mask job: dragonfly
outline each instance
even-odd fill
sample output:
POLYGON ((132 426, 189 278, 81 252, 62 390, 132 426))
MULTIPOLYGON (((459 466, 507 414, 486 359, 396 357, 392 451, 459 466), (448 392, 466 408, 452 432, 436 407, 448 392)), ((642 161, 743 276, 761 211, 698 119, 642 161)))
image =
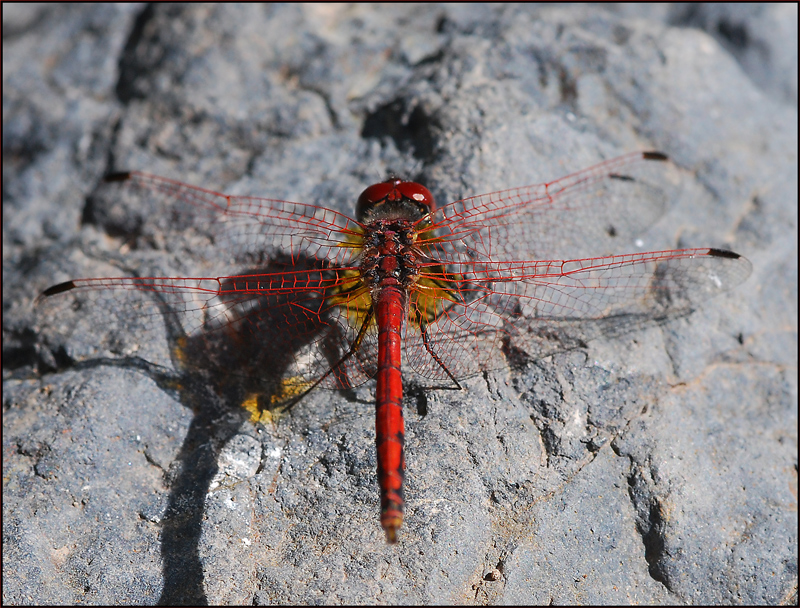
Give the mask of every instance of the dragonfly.
POLYGON ((431 192, 422 184, 393 177, 365 188, 357 200, 354 218, 324 206, 220 193, 138 171, 109 174, 104 183, 114 190, 107 217, 117 217, 114 206, 122 195, 152 202, 133 223, 118 220, 139 237, 139 248, 159 249, 158 228, 175 231, 187 244, 173 255, 190 257, 208 271, 199 276, 130 276, 74 279, 51 286, 38 296, 37 305, 72 297, 103 311, 126 317, 133 313, 151 325, 179 318, 185 356, 190 339, 243 364, 232 374, 274 376, 273 402, 293 405, 314 388, 349 389, 376 377, 375 424, 381 526, 389 543, 396 543, 403 520, 405 463, 402 370, 459 390, 463 378, 507 365, 510 352, 537 357, 584 346, 589 339, 689 313, 702 301, 741 284, 751 272, 749 260, 734 252, 713 247, 613 254, 620 243, 630 243, 666 211, 670 199, 662 176, 671 163, 665 153, 649 151, 627 154, 549 182, 478 195, 437 207, 431 192), (274 353, 254 371, 246 362, 261 349, 274 353))

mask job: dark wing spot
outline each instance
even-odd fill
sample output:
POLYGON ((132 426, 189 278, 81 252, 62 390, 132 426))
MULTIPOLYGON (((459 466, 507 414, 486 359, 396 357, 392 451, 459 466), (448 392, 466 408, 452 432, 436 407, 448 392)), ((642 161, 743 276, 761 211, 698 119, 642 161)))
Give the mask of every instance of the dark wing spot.
POLYGON ((105 182, 118 182, 125 181, 129 179, 131 175, 131 171, 126 171, 120 172, 111 173, 103 177, 105 182))
POLYGON ((630 182, 637 181, 632 177, 627 175, 615 174, 611 173, 608 177, 611 179, 615 179, 617 180, 630 182))
POLYGON ((643 159, 645 160, 666 161, 670 158, 664 153, 656 151, 647 151, 643 153, 643 159))
POLYGON ((46 297, 54 295, 68 291, 75 288, 76 286, 73 281, 69 281, 51 286, 41 293, 40 297, 46 297))
POLYGON ((734 252, 725 250, 711 248, 708 252, 708 255, 715 257, 718 257, 732 259, 738 259, 742 256, 734 252))

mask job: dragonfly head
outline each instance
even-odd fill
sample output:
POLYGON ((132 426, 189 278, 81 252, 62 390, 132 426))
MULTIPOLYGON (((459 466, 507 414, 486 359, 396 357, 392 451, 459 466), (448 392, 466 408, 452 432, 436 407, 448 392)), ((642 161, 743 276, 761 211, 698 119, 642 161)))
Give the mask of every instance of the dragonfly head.
POLYGON ((407 219, 413 221, 419 220, 435 211, 435 204, 433 196, 429 190, 420 184, 401 180, 397 178, 392 178, 386 181, 368 187, 360 194, 356 207, 356 217, 359 222, 366 223, 379 219, 407 219))

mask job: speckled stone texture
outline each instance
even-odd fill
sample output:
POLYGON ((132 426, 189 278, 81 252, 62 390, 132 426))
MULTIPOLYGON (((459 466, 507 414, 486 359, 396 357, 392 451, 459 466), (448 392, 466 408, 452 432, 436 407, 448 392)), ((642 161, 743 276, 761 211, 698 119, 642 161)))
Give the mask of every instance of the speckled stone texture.
POLYGON ((3 602, 7 604, 214 604, 691 603, 797 603, 797 5, 621 5, 617 13, 592 5, 123 5, 3 5, 3 602), (390 171, 424 181, 440 201, 544 181, 627 151, 660 149, 672 156, 684 182, 680 198, 647 234, 648 248, 727 246, 753 261, 753 275, 739 287, 703 304, 693 315, 466 380, 464 391, 428 390, 409 384, 406 395, 407 513, 399 544, 387 547, 378 523, 372 383, 347 392, 315 391, 282 418, 256 426, 224 383, 201 373, 187 383, 153 361, 167 347, 164 335, 143 339, 137 318, 98 324, 73 308, 47 327, 33 312, 33 298, 45 287, 72 278, 108 275, 110 270, 192 272, 191 248, 158 232, 158 208, 118 218, 92 196, 105 172, 138 168, 216 190, 315 203, 350 213, 360 191, 390 171), (146 247, 129 246, 145 226, 151 238, 146 247))

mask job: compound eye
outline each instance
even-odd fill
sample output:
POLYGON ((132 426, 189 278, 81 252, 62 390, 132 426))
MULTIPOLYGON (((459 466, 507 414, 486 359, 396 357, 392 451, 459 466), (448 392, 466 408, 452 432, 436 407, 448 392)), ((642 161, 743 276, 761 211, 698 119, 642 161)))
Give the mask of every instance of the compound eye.
POLYGON ((401 182, 395 185, 404 197, 417 203, 422 209, 424 206, 424 213, 429 213, 436 210, 433 194, 425 187, 420 184, 413 182, 401 182))
POLYGON ((374 184, 366 188, 361 194, 358 199, 356 207, 356 215, 357 219, 362 220, 369 211, 377 204, 383 201, 394 191, 399 180, 390 180, 390 181, 374 184))
POLYGON ((420 184, 413 182, 406 182, 396 178, 391 179, 368 187, 360 194, 356 207, 356 218, 359 222, 368 221, 378 217, 386 219, 397 218, 403 218, 415 221, 436 210, 433 196, 429 190, 420 184))

